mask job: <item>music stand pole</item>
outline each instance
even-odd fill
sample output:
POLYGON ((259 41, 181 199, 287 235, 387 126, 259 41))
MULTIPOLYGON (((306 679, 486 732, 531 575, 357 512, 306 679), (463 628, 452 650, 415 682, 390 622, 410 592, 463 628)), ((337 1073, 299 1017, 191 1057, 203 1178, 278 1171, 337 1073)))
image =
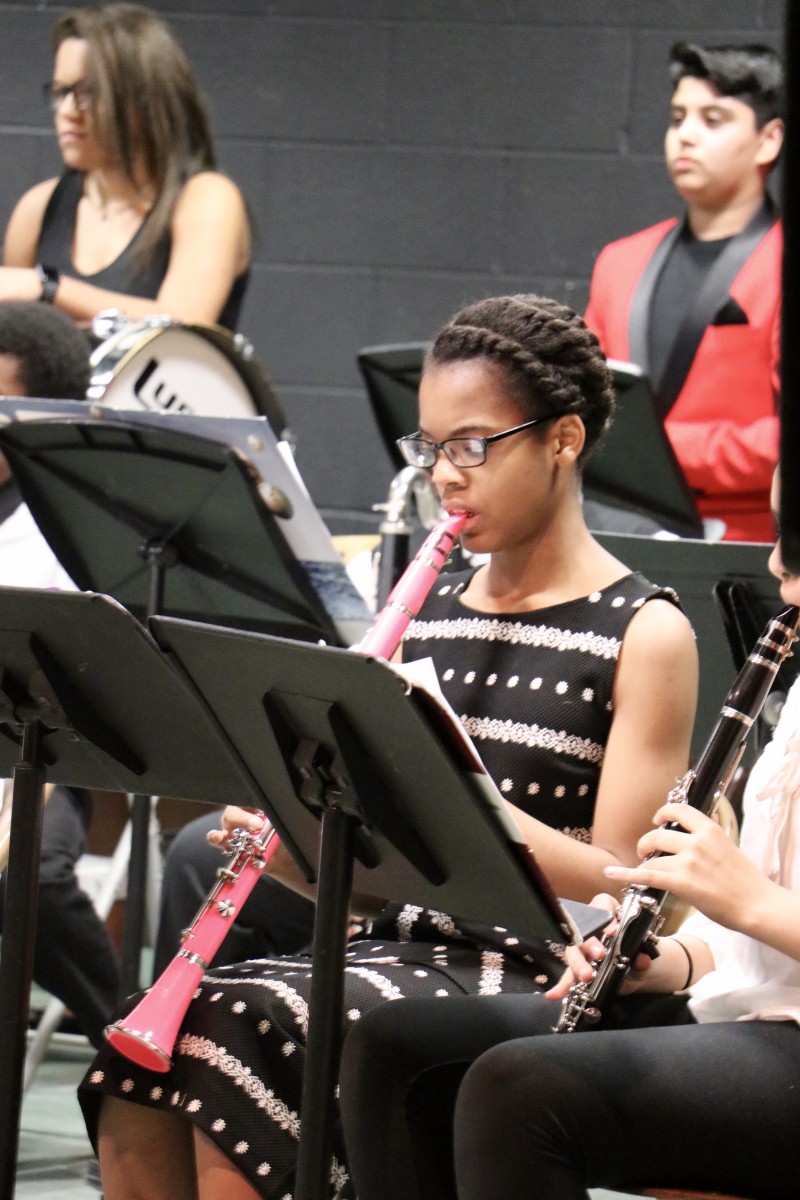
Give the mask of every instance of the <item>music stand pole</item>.
POLYGON ((21 1107, 30 986, 33 968, 45 779, 45 770, 41 755, 41 732, 37 719, 24 722, 22 757, 14 769, 9 860, 6 870, 2 952, 0 956, 0 1039, 3 1049, 0 1065, 0 1095, 9 1112, 17 1114, 15 1119, 0 1122, 0 1196, 13 1196, 19 1133, 19 1112, 21 1107))
MULTIPOLYGON (((153 797, 139 794, 131 796, 129 817, 130 829, 130 848, 120 956, 120 990, 122 999, 139 989, 141 981, 141 960, 146 918, 150 828, 153 810, 153 797)), ((149 538, 141 546, 140 553, 148 567, 149 579, 147 617, 155 616, 163 611, 166 571, 178 562, 178 557, 173 548, 163 538, 149 538)))
POLYGON ((298 1200, 322 1199, 328 1194, 334 1100, 338 1080, 343 1021, 344 968, 349 920, 349 900, 352 887, 354 821, 340 808, 341 795, 335 792, 326 797, 327 807, 322 818, 317 902, 312 953, 312 968, 306 1062, 311 1065, 304 1074, 301 1110, 301 1136, 299 1140, 295 1189, 298 1200))

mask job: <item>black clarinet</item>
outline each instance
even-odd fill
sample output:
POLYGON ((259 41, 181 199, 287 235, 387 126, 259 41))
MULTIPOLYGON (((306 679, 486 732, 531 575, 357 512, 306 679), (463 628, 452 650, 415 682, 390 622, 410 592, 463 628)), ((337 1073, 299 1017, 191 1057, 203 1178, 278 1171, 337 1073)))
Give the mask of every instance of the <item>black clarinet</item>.
MULTIPOLYGON (((732 686, 713 730, 697 762, 668 794, 669 802, 686 803, 710 816, 731 779, 743 753, 747 736, 760 713, 776 674, 797 636, 800 608, 789 606, 770 620, 732 686)), ((662 908, 669 892, 630 883, 622 893, 616 932, 605 940, 608 954, 596 964, 594 978, 588 983, 575 983, 562 1003, 562 1009, 555 1032, 574 1032, 598 1026, 611 1003, 615 1000, 638 954, 654 952, 657 934, 663 923, 662 908)), ((679 822, 671 822, 665 828, 679 829, 679 822)), ((660 857, 658 852, 648 858, 660 857)))

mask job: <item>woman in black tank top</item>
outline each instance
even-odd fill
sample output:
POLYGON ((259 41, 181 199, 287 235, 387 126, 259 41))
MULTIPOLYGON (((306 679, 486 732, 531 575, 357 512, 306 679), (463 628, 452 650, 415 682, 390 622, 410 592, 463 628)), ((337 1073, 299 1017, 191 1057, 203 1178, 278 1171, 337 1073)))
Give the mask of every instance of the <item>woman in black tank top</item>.
POLYGON ((134 320, 165 313, 186 322, 236 326, 248 278, 251 247, 248 213, 239 188, 217 170, 206 108, 184 54, 159 16, 137 5, 111 4, 73 11, 60 18, 54 29, 55 62, 52 81, 44 91, 51 106, 65 170, 60 179, 42 182, 23 195, 14 210, 6 233, 4 266, 0 270, 0 299, 42 300, 54 304, 80 323, 87 323, 101 310, 115 308, 134 320))

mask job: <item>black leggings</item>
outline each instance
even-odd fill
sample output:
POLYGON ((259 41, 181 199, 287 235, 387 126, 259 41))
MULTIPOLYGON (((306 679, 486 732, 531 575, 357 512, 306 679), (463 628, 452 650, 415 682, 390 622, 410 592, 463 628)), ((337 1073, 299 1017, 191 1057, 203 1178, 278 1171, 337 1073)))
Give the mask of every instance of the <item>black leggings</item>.
POLYGON ((558 1008, 537 995, 451 998, 381 1005, 352 1027, 346 1042, 340 1092, 350 1165, 359 1200, 564 1200, 586 1200, 588 1187, 630 1188, 663 1187, 722 1190, 759 1200, 784 1200, 800 1194, 800 1165, 791 1149, 800 1118, 800 1030, 791 1022, 755 1022, 691 1025, 682 999, 633 997, 618 1006, 622 1029, 548 1037, 558 1008), (454 1111, 458 1189, 453 1178, 452 1134, 454 1111))
MULTIPOLYGON (((90 797, 82 790, 58 786, 44 809, 33 977, 39 985, 60 999, 75 1015, 84 1031, 95 1046, 103 1045, 103 1028, 110 1021, 119 998, 119 968, 115 949, 105 925, 96 912, 91 901, 78 884, 76 865, 83 852, 91 807, 90 797)), ((0 927, 2 923, 3 898, 0 894, 0 927)))

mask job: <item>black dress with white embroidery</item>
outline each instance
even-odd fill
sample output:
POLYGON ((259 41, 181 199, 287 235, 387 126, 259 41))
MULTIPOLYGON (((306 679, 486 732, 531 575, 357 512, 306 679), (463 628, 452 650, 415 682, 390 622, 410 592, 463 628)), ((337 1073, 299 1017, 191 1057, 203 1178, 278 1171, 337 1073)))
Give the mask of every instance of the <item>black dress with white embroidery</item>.
MULTIPOLYGON (((568 835, 588 842, 605 745, 611 724, 614 677, 625 628, 639 607, 656 596, 676 602, 675 594, 633 574, 585 598, 528 613, 486 615, 467 608, 460 598, 471 572, 443 575, 404 639, 404 659, 433 657, 445 696, 472 736, 491 776, 509 801, 568 835)), ((80 1087, 80 1099, 93 1141, 101 1095, 108 1094, 184 1115, 210 1136, 267 1200, 292 1200, 310 980, 309 956, 253 961, 207 973, 188 1011, 176 1043, 173 1068, 164 1076, 142 1070, 108 1048, 101 1050, 80 1087)), ((362 939, 349 946, 345 978, 345 1013, 348 1026, 377 1003, 409 997, 537 991, 557 976, 559 964, 548 948, 526 940, 522 933, 463 921, 413 906, 389 905, 362 939)), ((348 1193, 342 1136, 337 1127, 331 1173, 331 1196, 348 1193)))

